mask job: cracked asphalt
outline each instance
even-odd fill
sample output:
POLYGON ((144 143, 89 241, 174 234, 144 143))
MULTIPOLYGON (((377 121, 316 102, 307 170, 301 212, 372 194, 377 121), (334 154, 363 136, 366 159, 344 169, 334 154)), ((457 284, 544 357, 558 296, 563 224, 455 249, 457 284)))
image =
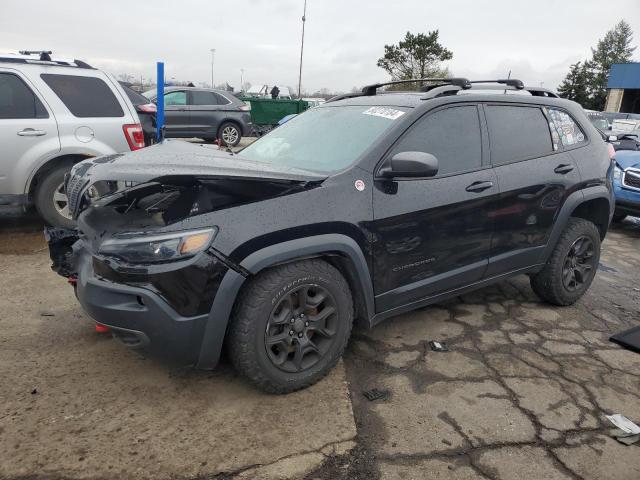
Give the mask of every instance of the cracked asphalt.
POLYGON ((573 307, 557 308, 539 302, 524 276, 386 321, 371 331, 356 327, 343 363, 326 379, 310 389, 287 396, 269 396, 252 389, 225 364, 215 372, 197 372, 145 358, 94 332, 63 280, 51 272, 36 216, 21 220, 0 219, 0 400, 0 478, 152 479, 482 479, 580 479, 635 480, 640 478, 640 445, 625 446, 615 441, 605 414, 621 413, 640 425, 640 356, 607 341, 610 335, 640 323, 640 221, 632 219, 613 227, 605 241, 599 272, 588 294, 573 307), (361 392, 374 388, 389 390, 390 398, 368 402, 361 392), (433 352, 428 346, 430 340, 447 342, 449 352, 433 352))

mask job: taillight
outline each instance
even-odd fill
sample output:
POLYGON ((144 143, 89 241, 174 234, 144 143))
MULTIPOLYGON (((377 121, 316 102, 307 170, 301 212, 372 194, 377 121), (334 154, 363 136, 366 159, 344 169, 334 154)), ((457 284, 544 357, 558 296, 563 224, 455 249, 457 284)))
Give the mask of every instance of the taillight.
POLYGON ((138 111, 146 113, 156 113, 157 111, 157 107, 154 103, 151 103, 147 104, 137 105, 136 108, 138 111))
POLYGON ((240 110, 245 111, 249 111, 251 110, 251 106, 250 103, 245 103, 239 107, 240 110))
POLYGON ((610 159, 614 159, 616 154, 615 149, 611 143, 607 143, 608 154, 609 154, 610 159))
POLYGON ((126 139, 131 151, 135 150, 140 149, 145 147, 143 131, 140 124, 126 124, 122 127, 126 139))

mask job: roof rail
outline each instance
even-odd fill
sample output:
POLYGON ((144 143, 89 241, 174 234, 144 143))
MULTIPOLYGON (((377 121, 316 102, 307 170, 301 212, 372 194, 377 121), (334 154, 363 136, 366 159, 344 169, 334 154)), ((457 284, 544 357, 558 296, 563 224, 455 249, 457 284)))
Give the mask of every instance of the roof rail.
POLYGON ((5 63, 39 64, 44 65, 64 66, 89 69, 93 69, 95 68, 83 61, 75 59, 57 59, 51 57, 52 51, 32 51, 24 50, 19 52, 19 54, 0 54, 0 62, 5 63))
MULTIPOLYGON (((497 80, 485 80, 471 81, 472 87, 464 90, 471 90, 477 88, 480 90, 496 90, 525 91, 529 93, 533 96, 552 98, 560 98, 555 92, 541 87, 529 87, 524 85, 523 82, 517 79, 501 79, 497 80), (481 86, 477 84, 495 84, 491 85, 481 86)), ((420 99, 425 100, 441 96, 455 95, 463 89, 455 85, 442 85, 435 88, 431 89, 420 99)))

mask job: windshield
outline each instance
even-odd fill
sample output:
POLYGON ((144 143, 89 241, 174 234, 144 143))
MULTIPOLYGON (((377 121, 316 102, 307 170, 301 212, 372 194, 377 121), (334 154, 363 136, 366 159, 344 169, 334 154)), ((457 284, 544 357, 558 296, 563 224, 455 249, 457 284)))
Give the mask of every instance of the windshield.
POLYGON ((607 120, 606 119, 596 118, 590 118, 591 123, 597 128, 601 130, 608 130, 609 128, 609 124, 607 120))
POLYGON ((337 106, 310 109, 303 114, 299 115, 242 150, 239 155, 247 159, 279 166, 291 167, 325 173, 339 171, 349 166, 388 129, 406 113, 406 108, 371 106, 337 106))

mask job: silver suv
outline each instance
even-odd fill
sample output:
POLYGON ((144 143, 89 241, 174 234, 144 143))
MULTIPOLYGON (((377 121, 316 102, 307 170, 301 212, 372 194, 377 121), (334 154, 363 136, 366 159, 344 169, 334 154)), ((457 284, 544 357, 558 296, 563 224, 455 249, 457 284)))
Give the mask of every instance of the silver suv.
POLYGON ((33 203, 45 221, 51 225, 69 227, 73 226, 63 185, 64 177, 73 164, 87 158, 144 148, 143 132, 135 109, 117 81, 113 77, 78 60, 62 60, 52 59, 49 52, 21 52, 21 55, 0 55, 0 182, 0 206, 26 206, 33 203))

